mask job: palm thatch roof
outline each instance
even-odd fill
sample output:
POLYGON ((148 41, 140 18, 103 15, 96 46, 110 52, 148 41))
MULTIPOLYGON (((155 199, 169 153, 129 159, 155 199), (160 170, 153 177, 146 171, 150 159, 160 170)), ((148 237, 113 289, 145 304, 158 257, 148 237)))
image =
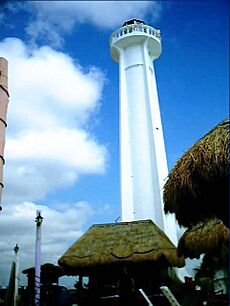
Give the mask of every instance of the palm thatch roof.
POLYGON ((164 201, 164 209, 166 213, 174 213, 179 224, 188 227, 195 224, 200 221, 215 216, 221 219, 227 226, 228 222, 228 183, 229 147, 229 120, 225 120, 209 132, 198 141, 179 159, 170 173, 164 187, 164 191, 163 195, 164 201))
POLYGON ((213 253, 214 250, 223 251, 227 248, 228 244, 229 234, 229 229, 224 225, 222 221, 216 218, 212 218, 199 223, 185 231, 185 232, 180 239, 178 245, 178 254, 182 255, 182 254, 186 257, 193 258, 197 258, 203 253, 213 253))
POLYGON ((164 256, 169 265, 180 267, 184 266, 184 257, 178 257, 176 248, 162 230, 161 230, 150 220, 142 220, 140 221, 126 222, 95 225, 91 226, 87 232, 75 243, 70 247, 58 261, 59 265, 63 267, 67 274, 77 274, 78 272, 85 273, 86 276, 92 268, 106 266, 116 265, 122 262, 134 263, 151 261, 155 261, 162 258, 164 256))
MULTIPOLYGON (((65 275, 63 269, 59 266, 50 263, 46 263, 46 264, 41 265, 41 271, 42 275, 43 273, 47 275, 50 274, 57 276, 55 277, 60 277, 65 275)), ((35 272, 35 267, 31 267, 22 271, 23 274, 34 274, 35 272)))
MULTIPOLYGON (((53 283, 58 283, 58 279, 63 276, 65 275, 65 273, 62 267, 55 265, 54 265, 50 263, 46 263, 46 264, 41 265, 41 278, 40 276, 41 284, 44 285, 49 285, 53 283)), ((36 268, 32 267, 22 271, 22 273, 26 275, 28 279, 28 287, 34 287, 35 269, 36 268)))

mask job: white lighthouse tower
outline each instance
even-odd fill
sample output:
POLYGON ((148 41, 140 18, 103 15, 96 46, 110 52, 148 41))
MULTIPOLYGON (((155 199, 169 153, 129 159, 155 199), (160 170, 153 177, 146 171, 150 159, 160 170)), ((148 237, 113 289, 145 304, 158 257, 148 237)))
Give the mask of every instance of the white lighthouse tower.
POLYGON ((162 191, 165 180, 168 174, 168 170, 165 149, 156 82, 153 61, 159 57, 161 53, 161 36, 159 31, 139 20, 135 19, 123 23, 125 24, 113 33, 110 38, 110 48, 111 56, 115 62, 119 63, 120 134, 120 181, 121 203, 121 221, 129 221, 145 219, 150 219, 163 230, 174 243, 177 244, 176 225, 174 216, 165 216, 163 209, 162 191))

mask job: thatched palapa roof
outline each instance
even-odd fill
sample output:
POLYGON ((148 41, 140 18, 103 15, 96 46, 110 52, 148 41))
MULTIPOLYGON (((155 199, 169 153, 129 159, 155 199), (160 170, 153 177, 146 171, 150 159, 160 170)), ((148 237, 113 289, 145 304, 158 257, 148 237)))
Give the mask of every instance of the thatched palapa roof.
POLYGON ((96 225, 91 226, 87 232, 75 243, 71 246, 59 260, 58 263, 70 274, 76 274, 79 272, 88 274, 90 270, 96 267, 109 266, 122 262, 136 263, 140 262, 155 261, 159 259, 164 255, 169 265, 180 267, 184 266, 184 257, 178 257, 176 248, 162 230, 161 230, 150 220, 142 220, 140 221, 126 222, 106 224, 96 225))
POLYGON ((216 218, 213 218, 199 223, 185 231, 185 232, 180 239, 178 245, 178 254, 182 254, 186 257, 193 258, 197 258, 203 253, 207 253, 212 252, 215 250, 221 251, 222 248, 226 249, 228 245, 229 233, 229 229, 224 225, 222 221, 216 218))
MULTIPOLYGON (((60 277, 65 275, 63 269, 59 266, 50 263, 46 263, 46 264, 41 265, 41 271, 42 275, 43 273, 47 275, 53 275, 57 277, 60 277)), ((35 272, 35 267, 30 267, 32 268, 28 268, 22 271, 23 274, 34 274, 35 272)))
POLYGON ((164 187, 164 208, 166 213, 175 213, 177 219, 179 224, 188 227, 208 218, 216 217, 220 219, 227 225, 229 221, 228 206, 228 192, 229 184, 228 177, 229 155, 229 120, 225 120, 214 128, 198 141, 179 159, 170 173, 164 187))
MULTIPOLYGON (((65 275, 65 273, 62 267, 50 263, 46 263, 46 264, 41 265, 41 274, 40 278, 42 286, 43 285, 49 285, 53 283, 58 283, 58 279, 63 276, 65 275)), ((22 271, 22 273, 26 275, 28 279, 28 286, 33 288, 34 287, 35 267, 31 267, 22 271)))

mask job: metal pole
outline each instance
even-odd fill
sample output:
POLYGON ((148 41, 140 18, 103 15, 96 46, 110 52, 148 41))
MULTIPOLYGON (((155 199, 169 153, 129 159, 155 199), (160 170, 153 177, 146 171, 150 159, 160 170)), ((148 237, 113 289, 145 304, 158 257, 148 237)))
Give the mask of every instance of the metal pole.
POLYGON ((181 306, 178 301, 177 301, 175 297, 167 286, 161 286, 160 288, 161 290, 168 300, 170 302, 171 306, 181 306))
POLYGON ((39 211, 36 212, 37 216, 35 220, 36 224, 36 235, 35 254, 35 298, 35 306, 40 306, 40 283, 41 265, 41 226, 43 219, 43 218, 41 215, 41 211, 37 210, 39 211))
POLYGON ((139 291, 148 303, 148 306, 154 306, 148 297, 143 290, 144 289, 139 289, 139 291))
POLYGON ((17 304, 18 289, 19 275, 19 257, 18 255, 19 247, 17 243, 14 249, 15 255, 15 271, 14 288, 14 304, 12 305, 16 306, 17 304))

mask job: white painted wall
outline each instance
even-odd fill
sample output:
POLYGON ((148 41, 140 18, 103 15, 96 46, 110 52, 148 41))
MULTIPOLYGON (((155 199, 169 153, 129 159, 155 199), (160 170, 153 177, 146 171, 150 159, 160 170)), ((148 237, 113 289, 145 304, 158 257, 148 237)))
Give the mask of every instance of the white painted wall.
POLYGON ((157 89, 153 61, 161 54, 161 44, 158 31, 148 26, 137 28, 126 27, 121 28, 112 34, 110 42, 112 58, 119 63, 120 111, 120 175, 121 209, 121 217, 122 221, 128 221, 144 219, 152 219, 154 223, 164 230, 172 242, 177 245, 176 225, 174 216, 166 217, 163 211, 163 199, 162 195, 164 182, 168 174, 167 163, 159 105, 157 89))

